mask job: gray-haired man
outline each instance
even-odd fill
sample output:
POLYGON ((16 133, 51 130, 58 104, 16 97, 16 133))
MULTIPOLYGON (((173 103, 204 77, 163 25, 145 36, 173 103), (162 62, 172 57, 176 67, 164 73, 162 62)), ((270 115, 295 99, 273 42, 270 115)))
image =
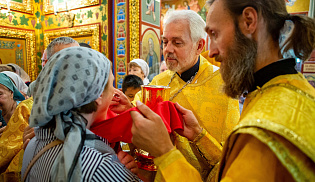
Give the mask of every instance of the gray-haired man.
MULTIPOLYGON (((211 179, 213 168, 219 161, 222 151, 221 145, 237 123, 239 116, 238 101, 230 98, 222 92, 223 82, 218 67, 211 64, 201 53, 204 50, 206 33, 204 30, 206 24, 202 18, 195 12, 191 10, 185 10, 181 11, 173 11, 165 21, 162 39, 163 41, 163 52, 168 70, 154 77, 150 85, 161 85, 170 87, 170 100, 178 103, 185 108, 191 110, 196 117, 199 123, 203 128, 196 131, 187 132, 190 128, 184 130, 184 133, 173 133, 175 145, 188 161, 191 164, 198 170, 204 180, 211 179)), ((158 179, 159 173, 156 174, 158 179)), ((137 140, 135 144, 137 146, 137 140)))
POLYGON ((69 37, 59 37, 55 39, 47 46, 47 60, 49 60, 49 58, 57 52, 65 48, 72 47, 80 46, 78 42, 73 39, 69 37))

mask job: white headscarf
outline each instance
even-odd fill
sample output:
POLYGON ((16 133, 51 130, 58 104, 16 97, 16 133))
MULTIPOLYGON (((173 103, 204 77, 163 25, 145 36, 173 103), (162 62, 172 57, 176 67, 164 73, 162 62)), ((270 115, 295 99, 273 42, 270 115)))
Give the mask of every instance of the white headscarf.
POLYGON ((26 84, 24 82, 20 76, 13 72, 9 71, 3 71, 2 73, 6 74, 6 75, 12 79, 16 86, 18 90, 23 92, 26 93, 27 93, 28 88, 26 84))
POLYGON ((11 63, 10 63, 6 65, 11 66, 15 68, 15 72, 21 77, 24 82, 29 82, 30 80, 30 78, 28 74, 19 66, 15 64, 11 63))
POLYGON ((129 63, 133 62, 140 66, 142 71, 143 72, 145 77, 143 81, 144 85, 147 85, 149 82, 148 78, 147 78, 149 74, 149 67, 147 63, 142 59, 135 59, 133 60, 129 63))

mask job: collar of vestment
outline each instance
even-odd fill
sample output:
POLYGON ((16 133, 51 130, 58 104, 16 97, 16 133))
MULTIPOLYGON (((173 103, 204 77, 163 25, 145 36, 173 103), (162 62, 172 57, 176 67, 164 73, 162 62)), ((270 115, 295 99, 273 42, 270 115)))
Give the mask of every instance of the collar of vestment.
POLYGON ((199 55, 197 63, 192 67, 186 71, 184 72, 180 75, 177 73, 177 74, 182 80, 186 82, 190 80, 199 70, 200 61, 200 57, 199 55))
POLYGON ((272 79, 276 77, 281 75, 292 74, 296 74, 297 72, 295 68, 295 59, 293 58, 290 58, 286 59, 282 59, 273 63, 268 65, 254 73, 254 82, 253 87, 248 91, 251 92, 258 88, 256 87, 261 87, 266 83, 272 79))

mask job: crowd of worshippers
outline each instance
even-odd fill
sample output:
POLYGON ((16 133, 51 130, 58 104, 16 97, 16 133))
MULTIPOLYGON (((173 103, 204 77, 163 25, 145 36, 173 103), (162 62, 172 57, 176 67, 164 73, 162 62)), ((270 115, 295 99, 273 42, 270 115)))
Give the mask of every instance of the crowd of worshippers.
POLYGON ((295 58, 311 61, 315 59, 315 20, 308 17, 288 14, 284 0, 208 0, 208 12, 206 22, 192 10, 173 11, 165 19, 162 36, 164 61, 160 63, 161 72, 150 81, 148 77, 150 69, 147 62, 141 59, 131 60, 128 65, 128 75, 123 78, 122 89, 114 88, 113 64, 105 55, 91 48, 88 44, 80 43, 69 37, 59 37, 53 40, 44 51, 42 57, 42 69, 35 81, 31 82, 26 72, 16 64, 0 64, 0 181, 174 181, 315 181, 315 90, 295 67, 295 58), (170 86, 170 100, 151 108, 139 101, 141 97, 141 85, 149 85, 170 86), (151 156, 157 171, 141 170, 133 152, 121 149, 125 145, 144 150, 151 156), (207 34, 210 38, 209 51, 204 52, 207 34), (239 102, 240 97, 247 98, 241 102, 243 110, 240 115, 239 102), (94 129, 100 125, 104 126, 101 131, 94 129))

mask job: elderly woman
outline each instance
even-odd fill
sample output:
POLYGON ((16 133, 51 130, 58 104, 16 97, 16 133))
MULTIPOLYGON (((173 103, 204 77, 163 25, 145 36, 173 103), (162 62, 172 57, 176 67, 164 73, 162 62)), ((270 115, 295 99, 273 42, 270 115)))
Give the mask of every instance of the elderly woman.
POLYGON ((22 94, 24 96, 26 95, 28 88, 28 87, 24 82, 20 76, 13 72, 9 71, 3 71, 2 73, 6 74, 9 78, 10 77, 13 82, 17 88, 22 94))
POLYGON ((147 78, 149 74, 149 67, 145 60, 139 59, 135 59, 131 61, 128 66, 128 74, 131 75, 135 75, 139 77, 143 80, 144 85, 150 84, 149 83, 149 79, 147 78))
POLYGON ((15 85, 7 75, 3 73, 0 73, 0 109, 2 112, 2 116, 5 122, 7 123, 11 117, 17 106, 19 102, 25 99, 24 97, 19 91, 16 87, 15 85))
MULTIPOLYGON (((18 165, 19 160, 16 158, 17 163, 11 165, 11 162, 14 157, 20 150, 23 144, 22 141, 22 134, 24 130, 25 124, 20 125, 19 119, 23 117, 14 116, 14 114, 20 101, 25 99, 24 98, 7 75, 3 73, 0 73, 0 110, 2 111, 2 115, 0 117, 3 117, 3 121, 2 126, 8 124, 4 129, 4 127, 0 129, 0 149, 1 147, 0 154, 0 181, 6 181, 7 178, 2 174, 10 168, 11 169, 18 165)), ((27 115, 27 113, 23 112, 23 115, 27 115)))
POLYGON ((29 121, 32 127, 38 126, 35 130, 35 136, 29 143, 24 153, 22 171, 22 177, 28 181, 135 181, 139 181, 139 178, 121 164, 112 148, 108 145, 106 139, 102 139, 91 132, 89 128, 94 121, 103 120, 112 99, 114 91, 113 84, 113 76, 111 72, 111 63, 104 55, 92 49, 81 47, 70 47, 62 50, 52 56, 38 77, 34 87, 34 103, 29 121))

